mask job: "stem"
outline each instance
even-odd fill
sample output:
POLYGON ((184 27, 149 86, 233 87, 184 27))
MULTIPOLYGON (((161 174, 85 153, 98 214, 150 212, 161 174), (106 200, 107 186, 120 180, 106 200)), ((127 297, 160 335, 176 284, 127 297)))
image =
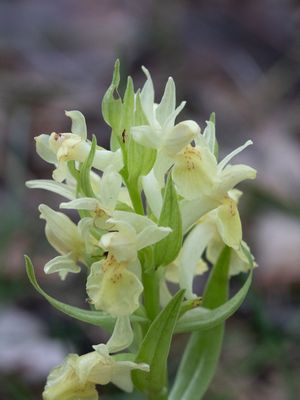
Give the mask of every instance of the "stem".
POLYGON ((126 184, 130 197, 132 203, 135 211, 137 214, 144 215, 144 210, 143 203, 141 198, 140 193, 138 189, 138 184, 134 182, 126 182, 126 184))
POLYGON ((142 278, 144 289, 144 304, 148 318, 152 321, 160 311, 159 298, 159 281, 158 274, 154 270, 149 272, 142 272, 142 278))

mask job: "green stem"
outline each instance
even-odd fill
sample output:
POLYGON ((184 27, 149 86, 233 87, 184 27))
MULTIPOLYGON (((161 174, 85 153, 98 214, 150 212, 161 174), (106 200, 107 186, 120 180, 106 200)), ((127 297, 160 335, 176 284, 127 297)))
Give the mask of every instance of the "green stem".
POLYGON ((144 215, 144 209, 143 204, 140 193, 139 191, 137 182, 128 182, 127 180, 126 184, 130 197, 132 204, 134 209, 137 214, 144 215))
POLYGON ((159 280, 158 275, 156 271, 151 271, 149 272, 142 272, 142 278, 144 289, 144 304, 146 311, 147 317, 152 321, 160 311, 159 296, 159 280))

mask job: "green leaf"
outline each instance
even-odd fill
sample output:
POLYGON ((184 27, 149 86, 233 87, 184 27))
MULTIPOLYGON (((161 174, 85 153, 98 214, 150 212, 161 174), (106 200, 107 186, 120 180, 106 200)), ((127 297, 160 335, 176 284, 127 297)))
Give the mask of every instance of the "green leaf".
POLYGON ((113 151, 117 151, 120 147, 120 143, 118 139, 115 135, 111 134, 110 139, 110 150, 113 151))
POLYGON ((163 226, 170 227, 173 231, 163 239, 155 244, 155 263, 156 267, 163 265, 167 265, 175 259, 181 249, 183 236, 182 231, 182 224, 181 215, 178 203, 176 190, 174 186, 172 181, 171 174, 169 174, 165 190, 163 204, 158 225, 163 226))
POLYGON ((152 168, 156 159, 156 150, 151 148, 146 147, 138 143, 129 135, 128 141, 127 154, 127 158, 128 180, 133 184, 138 184, 139 178, 140 177, 148 174, 152 168))
MULTIPOLYGON (((131 127, 133 125, 134 119, 134 108, 135 104, 134 97, 134 88, 133 81, 131 77, 128 77, 127 82, 127 84, 124 96, 123 103, 122 126, 122 127, 125 131, 125 135, 128 135, 131 127)), ((123 135, 123 142, 125 142, 127 137, 123 135)))
POLYGON ((172 336, 177 319, 179 315, 180 309, 184 294, 184 290, 180 290, 173 298, 163 310, 158 315, 152 323, 141 345, 141 347, 136 359, 136 362, 142 362, 150 365, 150 372, 133 371, 132 375, 135 386, 142 391, 157 399, 167 391, 167 360, 170 348, 172 336))
POLYGON ((97 143, 95 135, 93 135, 91 147, 89 154, 87 158, 82 165, 80 169, 80 186, 83 193, 85 195, 88 197, 95 197, 95 195, 92 188, 90 180, 90 174, 93 162, 95 155, 97 143))
MULTIPOLYGON (((215 327, 206 331, 192 334, 185 351, 177 373, 176 379, 170 395, 170 400, 188 400, 201 399, 208 387, 215 372, 220 354, 222 344, 224 329, 224 322, 215 327)), ((212 270, 203 295, 203 306, 212 309, 216 308, 223 304, 228 299, 228 276, 230 260, 230 248, 225 247, 221 253, 217 262, 212 270)))
POLYGON ((134 88, 132 80, 129 76, 127 83, 124 99, 121 128, 122 132, 119 139, 123 152, 123 157, 125 161, 123 176, 130 186, 139 187, 139 177, 148 174, 152 168, 156 159, 156 150, 144 146, 136 142, 131 135, 130 130, 133 125, 140 125, 143 123, 147 123, 140 102, 139 92, 137 93, 135 102, 134 88))
POLYGON ((135 126, 144 125, 148 125, 148 121, 143 111, 140 96, 140 91, 138 90, 136 94, 136 102, 135 119, 134 124, 135 126))
POLYGON ((213 111, 210 115, 210 120, 215 126, 216 120, 215 111, 214 113, 213 111))
MULTIPOLYGON (((110 332, 112 331, 115 323, 115 318, 107 314, 103 313, 99 311, 93 311, 87 310, 72 306, 66 304, 57 300, 46 293, 39 285, 36 279, 34 268, 30 259, 28 256, 25 256, 26 270, 28 278, 30 282, 33 286, 53 307, 67 315, 78 320, 97 326, 100 326, 110 332)), ((143 322, 147 321, 143 318, 138 316, 132 316, 132 321, 143 322)))
POLYGON ((214 327, 221 323, 230 317, 240 306, 244 300, 251 285, 252 279, 252 271, 250 271, 246 281, 242 287, 232 298, 222 305, 212 310, 203 309, 203 313, 195 314, 189 317, 187 315, 178 320, 175 331, 179 333, 197 331, 202 330, 206 330, 214 327))
MULTIPOLYGON (((117 139, 119 143, 119 147, 121 147, 124 162, 124 166, 121 172, 121 174, 126 182, 128 178, 128 164, 127 160, 128 158, 127 154, 128 150, 128 144, 130 133, 130 129, 133 123, 134 119, 134 112, 135 102, 134 95, 135 97, 133 82, 131 77, 128 77, 127 84, 124 96, 123 104, 122 113, 119 117, 121 119, 120 132, 119 131, 120 136, 117 139)), ((111 136, 114 137, 114 135, 111 136)))
POLYGON ((120 81, 120 64, 119 60, 116 60, 111 84, 107 90, 103 98, 102 103, 102 114, 105 121, 112 129, 114 135, 118 135, 120 132, 120 126, 122 111, 122 101, 117 91, 120 81), (115 93, 118 98, 115 98, 115 93))
POLYGON ((121 211, 134 212, 133 208, 126 203, 119 201, 118 201, 115 208, 116 210, 121 211))
POLYGON ((149 246, 144 248, 138 252, 138 256, 142 267, 143 272, 150 272, 154 271, 153 252, 153 246, 149 246))
MULTIPOLYGON (((77 186, 78 186, 79 178, 80 178, 79 176, 79 172, 77 168, 76 167, 75 161, 73 160, 69 161, 68 160, 67 166, 68 164, 68 168, 71 174, 76 181, 77 182, 77 186)), ((78 191, 78 188, 77 189, 78 191)))

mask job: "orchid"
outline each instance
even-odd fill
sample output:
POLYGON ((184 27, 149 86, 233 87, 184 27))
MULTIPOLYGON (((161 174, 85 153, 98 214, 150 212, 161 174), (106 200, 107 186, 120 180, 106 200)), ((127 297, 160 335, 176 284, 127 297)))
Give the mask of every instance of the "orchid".
POLYGON ((181 286, 186 289, 187 296, 191 298, 196 296, 193 293, 192 286, 195 268, 206 248, 209 261, 216 263, 218 255, 225 244, 232 249, 232 258, 230 262, 229 274, 234 275, 240 272, 246 272, 251 268, 251 264, 243 252, 242 246, 247 247, 248 252, 250 253, 248 246, 242 240, 242 228, 237 203, 238 198, 242 192, 236 191, 229 191, 228 196, 224 199, 222 204, 200 218, 196 224, 186 237, 179 260, 181 266, 178 278, 181 286))
POLYGON ((141 106, 148 123, 147 125, 133 126, 131 132, 135 140, 145 146, 158 149, 166 155, 171 155, 176 153, 193 139, 198 130, 198 125, 193 121, 186 121, 174 126, 176 117, 181 111, 185 105, 183 101, 176 109, 175 85, 173 79, 170 77, 167 82, 163 96, 160 103, 156 104, 154 100, 154 88, 150 73, 146 68, 142 68, 147 78, 146 82, 140 94, 141 106))
POLYGON ((64 209, 87 210, 91 215, 88 220, 86 219, 90 224, 94 225, 98 228, 102 228, 104 229, 108 227, 107 220, 112 216, 118 201, 119 195, 121 190, 122 180, 121 176, 116 172, 108 168, 103 173, 102 177, 99 178, 98 186, 95 198, 87 197, 82 197, 66 202, 60 203, 60 208, 64 209))
MULTIPOLYGON (((67 163, 69 161, 76 161, 81 162, 85 161, 91 149, 91 145, 87 140, 87 130, 84 116, 78 111, 65 111, 66 116, 70 117, 72 122, 71 133, 59 133, 53 132, 49 135, 43 134, 35 138, 36 142, 36 149, 41 158, 48 162, 56 165, 56 168, 53 172, 53 178, 55 181, 62 182, 67 178, 69 173, 67 163)), ((95 168, 103 171, 108 166, 114 166, 115 170, 118 171, 122 168, 122 160, 120 151, 113 152, 100 148, 96 150, 96 154, 93 165, 95 168)))
POLYGON ((126 392, 131 392, 133 388, 130 373, 132 370, 137 369, 145 371, 149 371, 149 366, 145 364, 137 364, 131 361, 116 361, 109 353, 109 347, 103 344, 93 346, 94 351, 81 356, 74 354, 69 354, 62 364, 53 369, 49 375, 43 394, 43 400, 76 400, 81 399, 94 400, 98 400, 98 393, 96 389, 96 384, 101 385, 105 385, 111 382, 126 392))
POLYGON ((256 171, 252 168, 245 165, 234 165, 236 166, 227 165, 232 158, 253 142, 247 141, 244 145, 235 150, 226 157, 218 164, 215 156, 205 144, 193 146, 190 145, 184 148, 181 152, 177 154, 177 158, 173 170, 173 178, 177 186, 179 192, 185 199, 192 200, 196 198, 201 194, 214 198, 221 198, 237 184, 246 179, 254 179, 256 175, 256 171))
POLYGON ((85 285, 84 297, 91 309, 73 307, 46 294, 38 284, 30 258, 26 257, 27 273, 31 283, 41 295, 55 307, 68 315, 106 330, 109 337, 107 343, 94 346, 94 351, 83 355, 71 354, 57 367, 50 372, 43 394, 43 400, 98 400, 97 385, 115 384, 124 391, 141 390, 149 400, 193 400, 204 395, 215 371, 221 347, 224 322, 239 307, 249 288, 255 261, 244 239, 238 204, 241 193, 235 186, 247 179, 254 179, 257 173, 252 167, 242 164, 231 165, 231 159, 253 143, 249 140, 219 161, 214 114, 210 117, 203 132, 197 122, 190 120, 175 122, 185 102, 176 107, 176 92, 174 80, 169 77, 161 101, 156 103, 153 83, 149 71, 142 67, 147 79, 141 90, 135 90, 132 79, 128 78, 124 96, 119 95, 120 72, 117 60, 111 84, 105 94, 102 103, 103 118, 111 128, 110 150, 98 146, 96 136, 89 140, 84 116, 78 111, 69 111, 65 113, 71 120, 71 132, 43 134, 36 137, 36 149, 41 158, 54 165, 53 179, 31 180, 26 183, 29 188, 47 190, 64 198, 57 211, 44 204, 39 205, 40 217, 46 221, 45 234, 50 244, 59 254, 44 265, 45 274, 58 273, 63 280, 71 273, 79 273, 83 264, 87 274, 79 276, 85 285), (172 338, 176 332, 193 333, 186 349, 173 386, 168 396, 168 359, 172 338), (249 276, 237 294, 228 300, 228 288, 230 277, 242 272, 249 276), (205 281, 203 293, 194 284, 196 275, 205 281), (71 212, 76 222, 62 212, 71 212), (186 368, 190 373, 182 373, 186 368))
POLYGON ((41 204, 39 207, 41 214, 41 218, 46 220, 46 225, 45 230, 46 236, 49 242, 61 255, 51 260, 45 265, 44 269, 46 273, 51 273, 58 272, 63 280, 69 271, 75 273, 80 271, 80 268, 77 263, 84 260, 84 244, 78 228, 66 215, 56 212, 46 205, 41 204))
POLYGON ((154 89, 150 73, 146 68, 142 68, 147 78, 146 82, 140 94, 142 108, 147 120, 148 125, 134 126, 130 129, 134 140, 147 147, 158 149, 157 157, 152 170, 147 175, 142 177, 143 188, 150 206, 155 216, 159 215, 162 203, 161 200, 161 190, 165 184, 163 178, 166 171, 173 165, 175 155, 179 152, 195 138, 200 131, 198 124, 194 121, 184 121, 175 125, 175 119, 185 106, 185 102, 182 102, 176 109, 176 93, 174 81, 171 77, 168 79, 163 96, 159 104, 154 103, 154 89))
POLYGON ((138 251, 159 241, 166 237, 172 230, 168 227, 162 227, 158 226, 152 221, 149 218, 125 211, 115 211, 113 215, 114 216, 107 221, 112 225, 113 232, 108 232, 101 237, 99 244, 105 251, 110 251, 118 261, 129 261, 136 260, 138 251))

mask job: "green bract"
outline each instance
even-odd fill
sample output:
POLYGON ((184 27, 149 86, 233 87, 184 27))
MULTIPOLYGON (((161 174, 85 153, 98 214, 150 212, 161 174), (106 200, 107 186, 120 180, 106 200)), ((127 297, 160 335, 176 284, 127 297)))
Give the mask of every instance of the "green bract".
POLYGON ((205 393, 216 367, 221 348, 225 320, 239 308, 250 286, 255 261, 243 239, 238 203, 242 193, 234 187, 245 179, 254 179, 257 171, 246 165, 230 165, 232 158, 253 142, 248 141, 219 162, 214 112, 202 132, 196 121, 175 121, 186 103, 177 104, 175 84, 172 78, 168 79, 161 99, 157 103, 150 71, 142 67, 147 79, 141 89, 135 89, 132 78, 128 78, 124 94, 120 93, 120 62, 116 61, 112 81, 102 100, 102 115, 111 130, 110 150, 97 145, 97 138, 89 135, 84 116, 78 111, 67 111, 65 115, 71 119, 71 132, 43 134, 36 138, 36 150, 43 160, 53 165, 52 180, 32 180, 27 182, 27 187, 48 190, 64 197, 57 211, 43 204, 39 206, 41 216, 46 222, 45 231, 47 239, 58 254, 43 267, 46 273, 58 273, 62 280, 70 273, 78 273, 84 266, 86 290, 81 297, 88 299, 92 309, 81 309, 56 300, 43 291, 36 280, 31 260, 26 256, 27 274, 32 285, 54 307, 71 317, 107 330, 111 335, 107 343, 94 346, 94 351, 84 355, 70 354, 64 362, 50 373, 43 395, 44 400, 98 399, 97 385, 104 385, 111 382, 127 392, 137 388, 151 400, 197 400, 205 393), (173 335, 180 332, 192 333, 169 396, 167 362, 173 335), (241 288, 232 298, 228 299, 229 276, 248 271, 248 276, 241 288), (194 286, 194 277, 211 269, 203 295, 194 286), (79 213, 76 223, 61 211, 71 209, 79 213), (169 285, 170 281, 179 289, 173 297, 169 285))

